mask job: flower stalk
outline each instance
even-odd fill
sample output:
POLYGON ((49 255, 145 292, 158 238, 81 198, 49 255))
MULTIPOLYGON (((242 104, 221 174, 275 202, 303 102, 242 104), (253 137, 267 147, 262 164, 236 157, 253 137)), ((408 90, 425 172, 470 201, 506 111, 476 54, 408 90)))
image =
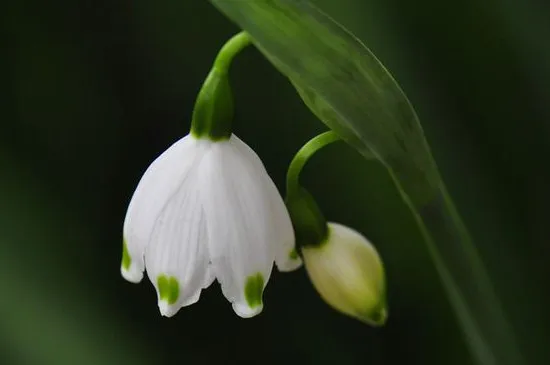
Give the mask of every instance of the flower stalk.
POLYGON ((300 185, 299 178, 302 170, 307 162, 317 151, 330 144, 340 140, 337 134, 332 131, 328 131, 317 136, 306 143, 296 154, 291 162, 287 173, 286 186, 286 197, 285 202, 289 211, 293 224, 298 245, 320 245, 326 238, 328 234, 327 224, 326 220, 317 204, 311 194, 300 185))
POLYGON ((246 32, 240 32, 227 41, 219 52, 208 75, 205 80, 199 93, 196 100, 193 112, 191 126, 191 134, 197 138, 207 138, 213 141, 223 140, 227 140, 231 135, 234 112, 233 98, 229 80, 229 69, 234 58, 238 54, 247 46, 250 44, 250 38, 246 32))

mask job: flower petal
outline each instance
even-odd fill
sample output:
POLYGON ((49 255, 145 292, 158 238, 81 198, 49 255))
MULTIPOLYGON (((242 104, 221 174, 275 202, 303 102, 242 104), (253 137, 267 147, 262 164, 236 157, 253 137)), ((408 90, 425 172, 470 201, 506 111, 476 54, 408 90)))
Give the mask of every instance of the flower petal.
POLYGON ((293 271, 301 267, 302 261, 295 247, 295 238, 294 231, 289 214, 283 201, 274 183, 270 181, 272 186, 270 190, 271 207, 275 230, 273 234, 276 239, 277 244, 275 254, 275 262, 279 271, 284 272, 288 272, 293 271))
POLYGON ((136 283, 142 280, 144 268, 144 253, 147 247, 156 219, 170 198, 181 184, 190 169, 194 164, 196 158, 201 150, 201 142, 188 135, 176 142, 156 159, 152 163, 145 172, 138 185, 129 204, 124 223, 123 232, 123 258, 121 268, 121 274, 126 280, 136 283))
POLYGON ((273 241, 275 256, 275 260, 278 270, 282 272, 287 272, 295 270, 302 265, 302 261, 295 248, 295 238, 292 223, 289 214, 282 198, 276 186, 265 170, 264 166, 257 154, 245 143, 236 136, 232 136, 232 143, 239 149, 240 153, 248 159, 254 165, 256 169, 264 172, 258 175, 264 180, 266 192, 270 200, 273 223, 271 227, 273 230, 273 241))
POLYGON ((161 314, 168 317, 173 316, 181 307, 193 304, 198 301, 202 289, 211 284, 212 276, 209 270, 208 239, 206 227, 206 222, 199 199, 196 170, 192 170, 158 217, 155 223, 150 243, 145 254, 145 258, 148 276, 155 287, 157 291, 159 307, 161 314))
POLYGON ((243 153, 236 145, 236 140, 233 135, 228 141, 216 142, 201 163, 200 174, 201 198, 206 219, 208 223, 207 227, 210 258, 217 278, 227 299, 232 302, 234 311, 241 317, 246 318, 259 314, 263 307, 262 297, 264 288, 270 278, 274 257, 273 242, 280 238, 274 235, 274 224, 270 198, 267 191, 265 176, 267 175, 257 156, 243 153), (251 162, 252 157, 259 161, 251 162))

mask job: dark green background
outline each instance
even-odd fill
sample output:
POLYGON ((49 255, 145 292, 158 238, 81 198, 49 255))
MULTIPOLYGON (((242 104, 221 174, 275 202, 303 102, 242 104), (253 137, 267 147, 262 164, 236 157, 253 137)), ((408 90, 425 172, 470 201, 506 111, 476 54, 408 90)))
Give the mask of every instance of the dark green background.
MULTIPOLYGON (((238 30, 205 0, 40 2, 8 0, 0 8, 3 42, 0 64, 0 359, 1 365, 222 364, 471 364, 471 360, 418 231, 385 171, 376 162, 367 162, 345 144, 327 148, 306 167, 303 182, 317 198, 328 218, 361 230, 376 245, 387 265, 390 317, 386 327, 376 330, 335 313, 318 298, 303 271, 273 275, 266 291, 264 313, 254 319, 240 320, 215 285, 204 293, 199 303, 184 309, 171 319, 160 318, 151 284, 131 285, 120 278, 121 232, 126 206, 147 164, 188 130, 194 99, 220 45, 238 30)), ((320 6, 359 36, 394 74, 415 106, 442 174, 490 270, 530 364, 549 364, 550 325, 548 291, 550 173, 550 99, 550 12, 537 3, 519 0, 448 2, 429 0, 318 0, 320 6)), ((235 132, 258 152, 277 185, 282 188, 286 168, 296 150, 313 135, 326 129, 303 105, 288 82, 252 47, 238 58, 231 73, 236 102, 235 132)))

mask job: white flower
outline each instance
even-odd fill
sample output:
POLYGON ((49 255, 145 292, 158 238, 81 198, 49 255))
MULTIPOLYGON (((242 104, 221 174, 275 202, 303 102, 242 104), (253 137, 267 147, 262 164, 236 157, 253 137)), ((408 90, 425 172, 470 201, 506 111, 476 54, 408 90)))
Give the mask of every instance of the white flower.
POLYGON ((136 283, 141 281, 145 269, 157 292, 160 312, 165 316, 173 316, 180 308, 197 302, 202 289, 207 287, 216 279, 220 282, 223 293, 239 316, 246 318, 259 314, 263 309, 262 295, 271 273, 274 261, 280 271, 290 271, 300 266, 301 262, 294 249, 294 233, 290 219, 281 196, 255 152, 234 135, 223 141, 214 141, 195 137, 190 134, 176 142, 150 165, 138 185, 129 205, 123 228, 124 245, 121 273, 126 280, 136 283))
POLYGON ((383 325, 387 318, 385 291, 385 277, 382 262, 376 250, 366 238, 351 228, 335 223, 328 223, 328 237, 319 245, 303 246, 301 250, 304 261, 304 265, 312 283, 320 295, 330 306, 343 313, 370 324, 377 325, 383 325))

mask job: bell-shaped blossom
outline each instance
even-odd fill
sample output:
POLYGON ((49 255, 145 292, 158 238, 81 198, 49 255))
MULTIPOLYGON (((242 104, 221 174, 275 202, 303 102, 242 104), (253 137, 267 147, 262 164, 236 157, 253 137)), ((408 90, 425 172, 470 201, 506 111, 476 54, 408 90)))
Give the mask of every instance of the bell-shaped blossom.
POLYGON ((123 230, 123 257, 121 267, 122 277, 131 282, 141 282, 145 269, 157 292, 159 309, 163 316, 172 316, 182 307, 198 302, 202 290, 217 279, 225 296, 231 303, 236 314, 245 318, 257 315, 263 308, 263 292, 275 263, 280 271, 290 271, 300 266, 301 260, 296 253, 293 228, 283 200, 256 153, 235 135, 216 141, 206 138, 198 138, 190 134, 175 143, 152 163, 142 177, 129 204, 123 230))

